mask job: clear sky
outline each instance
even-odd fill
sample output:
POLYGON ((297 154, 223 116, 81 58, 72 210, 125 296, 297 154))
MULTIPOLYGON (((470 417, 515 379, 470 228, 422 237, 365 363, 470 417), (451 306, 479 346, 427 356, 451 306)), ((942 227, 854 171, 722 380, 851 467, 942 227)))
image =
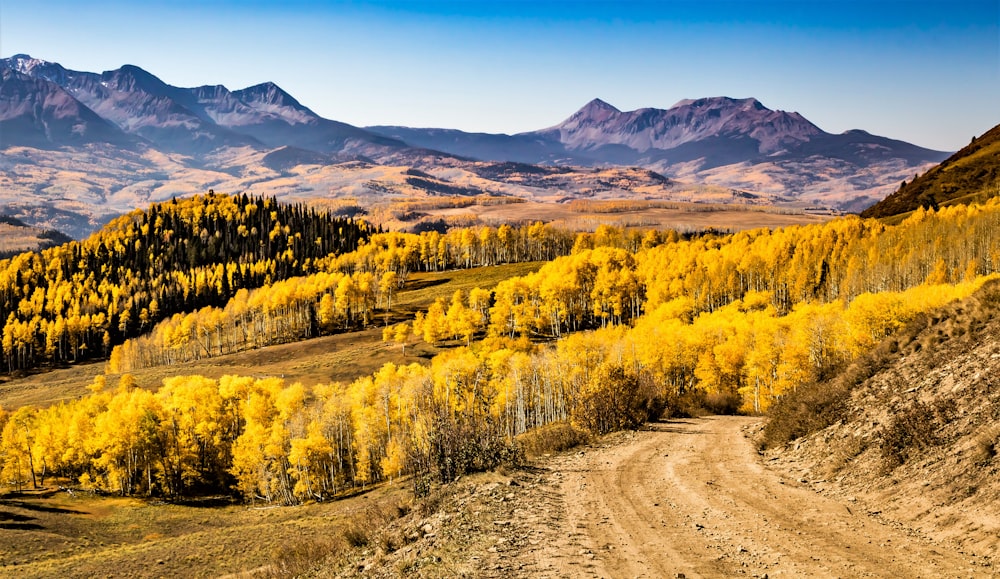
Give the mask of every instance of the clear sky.
POLYGON ((232 90, 271 80, 322 116, 361 126, 387 124, 513 133, 553 126, 596 96, 624 110, 646 107, 667 108, 681 99, 711 96, 756 97, 770 108, 799 112, 824 129, 833 133, 855 128, 941 150, 955 150, 1000 122, 1000 0, 833 0, 561 1, 557 0, 365 2, 361 1, 169 0, 0 0, 0 56, 26 53, 73 69, 99 72, 134 63, 177 87, 222 83, 232 90))

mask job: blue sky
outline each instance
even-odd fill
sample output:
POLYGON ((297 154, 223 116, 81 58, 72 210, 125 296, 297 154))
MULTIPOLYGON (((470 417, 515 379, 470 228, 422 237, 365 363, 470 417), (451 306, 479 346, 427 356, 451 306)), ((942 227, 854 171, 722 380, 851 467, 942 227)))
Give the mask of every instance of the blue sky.
POLYGON ((272 80, 322 116, 361 126, 379 124, 446 127, 474 131, 515 133, 555 125, 596 96, 624 110, 646 107, 667 108, 680 99, 710 96, 755 97, 771 108, 799 112, 829 132, 856 128, 942 150, 954 150, 1000 122, 1000 0, 947 2, 911 0, 689 1, 412 1, 408 2, 216 0, 143 1, 0 0, 0 57, 22 52, 76 69, 99 72, 135 63, 175 86, 223 84, 232 90, 272 80))

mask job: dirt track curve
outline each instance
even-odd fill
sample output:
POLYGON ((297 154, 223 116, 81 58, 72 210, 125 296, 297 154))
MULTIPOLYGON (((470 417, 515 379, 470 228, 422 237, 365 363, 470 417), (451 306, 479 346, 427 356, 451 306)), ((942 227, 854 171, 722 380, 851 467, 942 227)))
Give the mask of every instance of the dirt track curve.
POLYGON ((668 421, 584 451, 555 458, 549 464, 549 481, 524 512, 525 522, 534 529, 528 550, 522 555, 523 571, 534 577, 646 577, 650 578, 735 577, 982 577, 985 570, 946 546, 934 545, 916 534, 885 524, 856 504, 833 501, 768 469, 743 432, 756 421, 742 416, 668 421))

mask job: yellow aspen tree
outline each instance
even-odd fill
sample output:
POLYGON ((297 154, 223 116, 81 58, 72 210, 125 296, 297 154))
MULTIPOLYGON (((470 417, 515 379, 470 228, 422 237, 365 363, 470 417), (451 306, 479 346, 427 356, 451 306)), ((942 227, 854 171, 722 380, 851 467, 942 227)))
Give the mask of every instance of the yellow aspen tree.
POLYGON ((439 298, 429 307, 421 323, 422 335, 423 340, 428 343, 435 343, 441 341, 449 335, 449 327, 442 299, 439 298))
POLYGON ((406 344, 411 334, 411 327, 405 323, 400 323, 393 326, 394 329, 392 338, 394 342, 400 345, 400 352, 402 356, 405 356, 405 350, 406 344))
POLYGON ((329 494, 325 492, 326 467, 329 463, 329 458, 333 451, 332 445, 323 432, 321 423, 314 419, 309 421, 304 437, 290 439, 288 458, 290 473, 295 482, 292 492, 297 499, 301 500, 325 498, 329 494))
POLYGON ((30 481, 33 488, 38 488, 35 470, 33 445, 36 410, 28 405, 16 410, 8 416, 0 437, 0 479, 6 484, 15 488, 18 493, 24 490, 30 481))

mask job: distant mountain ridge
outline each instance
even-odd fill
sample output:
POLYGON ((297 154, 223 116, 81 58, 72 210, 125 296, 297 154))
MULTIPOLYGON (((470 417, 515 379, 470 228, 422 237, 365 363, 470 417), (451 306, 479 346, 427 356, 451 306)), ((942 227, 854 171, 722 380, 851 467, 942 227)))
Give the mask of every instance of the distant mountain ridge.
POLYGON ((421 192, 464 191, 563 200, 586 196, 715 201, 730 198, 824 209, 860 210, 881 199, 914 173, 924 171, 948 155, 860 131, 828 134, 798 113, 770 110, 757 99, 718 97, 682 101, 667 109, 645 108, 626 112, 596 98, 559 124, 535 131, 512 135, 401 127, 358 127, 321 117, 271 81, 233 91, 222 85, 176 88, 134 64, 99 73, 70 70, 59 64, 19 54, 0 60, 0 188, 0 206, 28 222, 54 228, 68 222, 67 233, 84 235, 110 216, 150 202, 209 189, 262 187, 275 194, 314 198, 334 194, 383 195, 412 189, 380 182, 371 166, 415 168, 434 176, 436 185, 421 192), (652 171, 672 183, 651 192, 596 183, 594 175, 617 166, 652 171), (531 170, 496 173, 489 165, 508 162, 574 169, 578 173, 558 187, 576 183, 568 190, 553 190, 555 181, 529 178, 531 170), (323 168, 345 163, 335 171, 323 168))
POLYGON ((608 145, 624 145, 641 153, 651 149, 668 150, 685 144, 719 136, 738 137, 746 136, 758 142, 759 153, 769 154, 800 143, 822 133, 820 129, 797 113, 769 110, 756 99, 732 99, 725 97, 681 101, 669 109, 644 108, 625 113, 599 99, 594 99, 565 121, 549 129, 535 132, 536 135, 555 138, 570 149, 591 149, 608 145))
POLYGON ((712 184, 797 198, 804 197, 850 210, 863 208, 890 190, 903 167, 925 167, 944 158, 948 154, 855 130, 838 135, 827 133, 798 113, 770 110, 755 98, 715 97, 681 101, 668 109, 646 108, 624 112, 600 99, 594 99, 561 123, 546 129, 512 135, 471 134, 453 130, 376 126, 367 129, 403 140, 410 144, 486 160, 531 163, 598 165, 639 165, 672 177, 699 180, 712 184))
POLYGON ((121 146, 128 146, 136 141, 116 126, 81 103, 66 91, 56 84, 28 76, 12 69, 0 68, 0 146, 21 145, 45 148, 56 144, 77 145, 98 142, 112 143, 121 146))
MULTIPOLYGON (((13 70, 35 79, 57 85, 90 110, 119 127, 123 132, 141 137, 157 147, 187 154, 205 153, 222 147, 243 146, 275 147, 289 145, 313 149, 321 153, 336 154, 346 150, 364 154, 372 147, 375 153, 404 148, 405 144, 346 124, 328 120, 319 116, 270 81, 234 92, 221 85, 184 88, 171 86, 139 67, 128 65, 101 74, 68 70, 58 64, 20 54, 0 61, 0 69, 13 70)), ((5 140, 4 145, 17 143, 15 139, 5 140)))

